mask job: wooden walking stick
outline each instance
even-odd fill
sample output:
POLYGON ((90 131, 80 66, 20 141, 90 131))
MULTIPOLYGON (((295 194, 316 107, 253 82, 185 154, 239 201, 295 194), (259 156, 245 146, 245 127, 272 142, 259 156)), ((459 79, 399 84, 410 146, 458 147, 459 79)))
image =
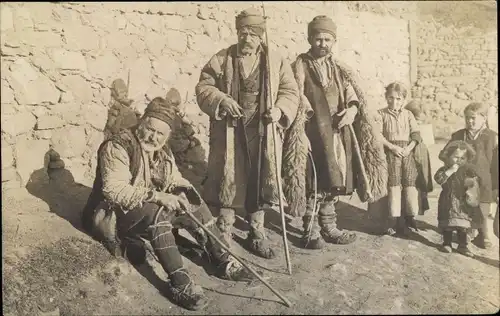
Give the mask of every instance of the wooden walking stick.
MULTIPOLYGON (((283 203, 283 190, 282 188, 280 167, 277 143, 276 127, 276 123, 272 122, 271 124, 272 134, 274 146, 274 150, 276 173, 276 178, 278 189, 279 206, 280 210, 282 227, 283 235, 283 240, 285 252, 285 256, 289 275, 293 274, 292 273, 292 269, 288 245, 287 240, 287 233, 286 226, 285 213, 283 203)), ((266 61, 267 65, 266 70, 267 74, 266 76, 267 80, 266 89, 267 94, 266 98, 267 104, 268 102, 267 110, 271 110, 273 105, 272 102, 271 79, 270 80, 271 71, 269 41, 267 29, 266 24, 264 27, 266 44, 265 45, 267 50, 266 55, 266 61)), ((262 6, 264 18, 266 17, 265 10, 264 2, 262 2, 262 6)))
POLYGON ((372 201, 373 200, 373 196, 371 191, 371 187, 369 181, 367 177, 366 171, 363 160, 362 161, 361 153, 358 141, 354 130, 352 126, 353 125, 348 125, 350 131, 352 135, 354 144, 355 151, 358 157, 359 161, 361 175, 363 179, 367 193, 368 201, 372 201))
MULTIPOLYGON (((276 295, 284 302, 287 307, 291 307, 291 302, 273 287, 265 280, 253 269, 249 266, 242 260, 233 252, 216 236, 207 228, 203 225, 204 224, 189 211, 191 210, 185 210, 184 214, 185 214, 207 233, 216 242, 233 257, 254 275, 265 285, 276 295)), ((162 205, 157 212, 154 221, 154 225, 158 224, 159 216, 161 212, 163 212, 164 208, 162 205)), ((193 188, 194 191, 199 195, 197 191, 193 188)))

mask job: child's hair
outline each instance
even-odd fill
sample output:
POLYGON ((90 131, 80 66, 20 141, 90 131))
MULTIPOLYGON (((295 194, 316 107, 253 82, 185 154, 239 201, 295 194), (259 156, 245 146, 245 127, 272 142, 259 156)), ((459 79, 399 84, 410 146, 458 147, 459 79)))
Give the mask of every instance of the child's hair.
POLYGON ((409 110, 414 116, 418 121, 422 112, 419 104, 415 100, 411 100, 405 107, 405 109, 409 110))
POLYGON ((486 117, 487 116, 489 107, 484 103, 477 102, 473 102, 466 106, 464 110, 464 115, 468 113, 469 112, 476 113, 486 117))
POLYGON ((460 140, 456 140, 451 142, 445 147, 440 155, 441 160, 446 163, 446 161, 457 149, 462 150, 466 150, 467 162, 469 162, 474 159, 476 153, 472 146, 467 143, 467 142, 460 140))
POLYGON ((392 91, 396 92, 402 95, 404 99, 405 98, 406 98, 408 91, 404 84, 403 84, 400 82, 392 82, 394 83, 390 83, 385 89, 385 95, 387 96, 388 93, 392 91))

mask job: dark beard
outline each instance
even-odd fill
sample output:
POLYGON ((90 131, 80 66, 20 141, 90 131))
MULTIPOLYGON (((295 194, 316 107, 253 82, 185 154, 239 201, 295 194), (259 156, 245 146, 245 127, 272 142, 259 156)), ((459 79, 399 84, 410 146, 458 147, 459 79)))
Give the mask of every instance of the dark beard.
POLYGON ((329 48, 314 48, 310 51, 312 51, 313 56, 318 57, 323 57, 328 55, 331 51, 329 48))

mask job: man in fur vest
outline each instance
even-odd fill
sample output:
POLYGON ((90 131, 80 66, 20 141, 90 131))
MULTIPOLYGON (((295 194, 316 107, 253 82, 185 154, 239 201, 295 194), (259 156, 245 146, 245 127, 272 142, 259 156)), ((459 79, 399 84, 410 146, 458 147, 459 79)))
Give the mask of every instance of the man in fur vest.
POLYGON ((272 122, 277 123, 278 147, 278 156, 282 154, 282 141, 284 133, 295 119, 298 105, 298 90, 290 65, 274 51, 269 51, 262 41, 265 30, 265 18, 255 9, 248 9, 241 12, 236 18, 236 24, 238 43, 216 53, 203 68, 196 90, 198 105, 210 118, 210 146, 208 162, 208 172, 204 187, 204 199, 218 217, 218 225, 225 233, 225 238, 229 243, 236 210, 243 210, 250 225, 247 241, 249 250, 264 258, 272 258, 276 255, 266 238, 264 227, 264 210, 276 207, 279 201, 276 172, 281 172, 281 167, 275 164, 272 122), (272 70, 270 74, 266 65, 268 57, 272 70), (272 94, 271 100, 267 100, 269 88, 272 94), (271 111, 266 107, 269 102, 273 104, 271 111))
POLYGON ((116 230, 126 257, 134 263, 141 264, 146 260, 143 238, 149 240, 162 267, 168 275, 170 281, 165 289, 175 302, 187 309, 198 310, 206 306, 207 300, 201 288, 193 283, 192 278, 183 264, 181 255, 177 247, 173 231, 182 227, 191 233, 202 247, 206 250, 211 262, 215 264, 218 276, 224 279, 237 280, 252 280, 253 276, 227 253, 220 246, 214 239, 206 234, 185 212, 191 212, 209 229, 216 235, 221 236, 209 209, 188 181, 184 179, 178 170, 173 156, 167 144, 170 135, 176 124, 176 109, 180 102, 180 96, 177 90, 171 89, 167 95, 167 100, 160 97, 153 99, 147 107, 137 126, 123 130, 103 142, 98 151, 98 165, 93 189, 84 211, 84 218, 86 228, 105 241, 113 238, 114 233, 113 228, 106 230, 100 222, 105 214, 111 212, 116 214, 116 230))
MULTIPOLYGON (((291 130, 303 128, 309 140, 316 171, 317 184, 316 197, 314 191, 312 165, 308 166, 306 186, 307 205, 303 220, 304 233, 302 239, 304 248, 321 249, 325 242, 337 244, 350 244, 357 238, 355 233, 339 229, 336 224, 336 215, 335 204, 340 196, 351 195, 356 189, 361 199, 366 201, 368 197, 358 164, 365 163, 368 178, 372 188, 371 196, 385 196, 387 179, 386 163, 382 145, 377 140, 377 131, 365 108, 365 100, 352 71, 333 57, 331 50, 336 41, 336 24, 327 16, 317 16, 308 24, 308 40, 311 46, 309 51, 298 56, 294 66, 295 77, 298 83, 301 103, 296 123, 291 130), (362 157, 358 157, 355 148, 354 137, 358 138, 362 157), (318 216, 313 217, 313 205, 315 198, 319 207, 318 216), (351 133, 349 125, 353 125, 356 136, 351 133)), ((307 146, 298 135, 295 139, 296 147, 307 146)), ((299 160, 305 166, 306 157, 299 160)), ((297 149, 293 152, 303 152, 297 149)))

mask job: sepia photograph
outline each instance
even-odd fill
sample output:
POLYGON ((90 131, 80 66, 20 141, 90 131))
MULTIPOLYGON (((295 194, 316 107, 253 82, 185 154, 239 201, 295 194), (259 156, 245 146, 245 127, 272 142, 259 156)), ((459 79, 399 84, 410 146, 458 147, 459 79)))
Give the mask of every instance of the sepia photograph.
POLYGON ((3 316, 133 315, 315 315, 494 314, 500 311, 500 303, 497 1, 274 1, 0 2, 2 273, 3 316))

